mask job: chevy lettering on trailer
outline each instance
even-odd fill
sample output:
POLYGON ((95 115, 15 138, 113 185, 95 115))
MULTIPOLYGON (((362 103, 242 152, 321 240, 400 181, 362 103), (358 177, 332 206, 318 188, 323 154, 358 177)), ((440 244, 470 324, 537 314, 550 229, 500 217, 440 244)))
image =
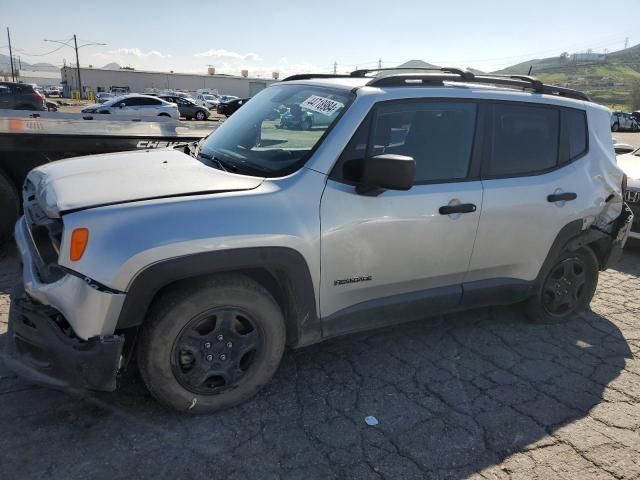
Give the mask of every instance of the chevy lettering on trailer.
POLYGON ((185 144, 185 142, 177 141, 162 141, 146 140, 142 140, 137 143, 136 148, 141 149, 170 148, 185 144))

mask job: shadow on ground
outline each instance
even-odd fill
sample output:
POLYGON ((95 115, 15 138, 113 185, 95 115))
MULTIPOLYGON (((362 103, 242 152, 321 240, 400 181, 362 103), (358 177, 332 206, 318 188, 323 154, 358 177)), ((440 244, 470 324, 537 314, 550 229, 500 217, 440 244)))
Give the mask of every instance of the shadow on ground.
POLYGON ((150 398, 134 371, 128 375, 119 393, 77 396, 32 386, 14 377, 0 366, 0 478, 9 478, 197 478, 307 478, 461 478, 495 464, 514 452, 544 446, 550 432, 588 414, 589 410, 617 392, 604 389, 621 371, 631 353, 622 333, 609 320, 591 312, 560 326, 529 325, 511 308, 478 310, 347 337, 286 354, 277 377, 254 399, 237 408, 211 416, 190 417, 167 411, 150 398), (370 414, 379 420, 378 426, 368 426, 363 419, 370 414))

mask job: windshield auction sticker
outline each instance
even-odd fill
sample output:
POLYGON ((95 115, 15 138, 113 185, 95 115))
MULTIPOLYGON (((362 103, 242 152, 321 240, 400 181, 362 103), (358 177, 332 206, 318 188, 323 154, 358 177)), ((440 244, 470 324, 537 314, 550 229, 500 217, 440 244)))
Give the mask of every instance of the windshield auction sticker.
POLYGON ((344 104, 331 99, 315 95, 312 95, 299 105, 300 107, 320 113, 325 115, 330 116, 340 109, 344 107, 344 104))

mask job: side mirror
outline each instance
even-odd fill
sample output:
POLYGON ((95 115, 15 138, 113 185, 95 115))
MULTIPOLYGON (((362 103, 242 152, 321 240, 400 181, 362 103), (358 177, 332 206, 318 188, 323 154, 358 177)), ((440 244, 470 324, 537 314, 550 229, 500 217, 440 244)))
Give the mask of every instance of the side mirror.
POLYGON ((383 154, 370 157, 364 160, 363 165, 362 178, 360 183, 356 188, 356 192, 361 195, 372 196, 376 196, 386 190, 408 190, 413 187, 415 176, 415 161, 412 157, 393 154, 383 154))

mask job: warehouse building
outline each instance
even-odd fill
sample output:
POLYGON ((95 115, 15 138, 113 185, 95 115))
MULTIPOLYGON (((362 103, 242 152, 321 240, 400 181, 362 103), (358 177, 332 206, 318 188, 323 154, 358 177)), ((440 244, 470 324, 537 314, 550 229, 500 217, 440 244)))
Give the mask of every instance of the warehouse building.
MULTIPOLYGON (((208 75, 145 71, 129 69, 115 69, 81 68, 80 74, 84 98, 89 91, 96 93, 111 90, 115 88, 137 93, 141 93, 150 89, 195 91, 199 89, 206 89, 217 90, 220 94, 237 96, 243 98, 251 97, 276 80, 278 74, 274 73, 274 79, 256 78, 251 78, 245 70, 241 76, 236 76, 216 74, 214 69, 210 67, 208 75)), ((76 67, 63 67, 61 71, 62 83, 65 87, 65 94, 78 90, 78 76, 76 67)))

